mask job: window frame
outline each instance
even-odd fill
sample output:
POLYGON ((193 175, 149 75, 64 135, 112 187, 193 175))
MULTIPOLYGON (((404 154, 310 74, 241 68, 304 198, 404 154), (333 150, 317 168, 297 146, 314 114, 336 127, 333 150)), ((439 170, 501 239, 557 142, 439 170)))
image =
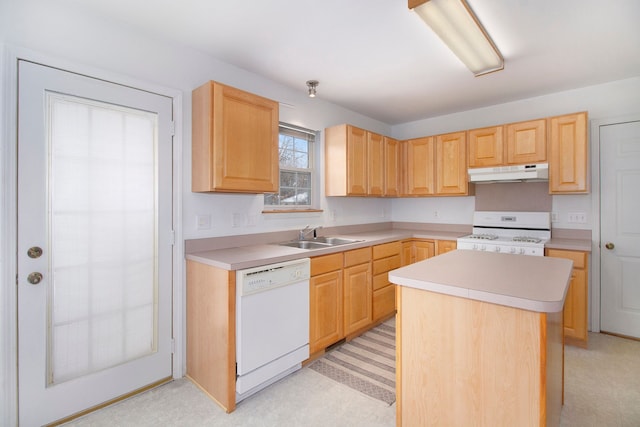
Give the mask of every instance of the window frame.
MULTIPOLYGON (((297 212, 316 212, 321 211, 319 208, 319 196, 320 188, 318 172, 319 170, 318 162, 319 158, 317 151, 318 141, 320 136, 320 132, 283 122, 279 122, 279 140, 284 131, 290 131, 290 135, 295 136, 296 133, 312 137, 312 140, 307 139, 308 168, 299 168, 281 167, 279 162, 278 180, 279 179, 278 193, 265 193, 263 200, 264 206, 263 213, 270 213, 297 212), (308 204, 301 205, 291 204, 282 204, 272 205, 267 203, 267 196, 274 194, 279 194, 282 187, 282 171, 288 171, 297 172, 302 171, 310 173, 310 182, 311 196, 308 204)), ((280 142, 278 145, 279 158, 280 156, 280 142)))

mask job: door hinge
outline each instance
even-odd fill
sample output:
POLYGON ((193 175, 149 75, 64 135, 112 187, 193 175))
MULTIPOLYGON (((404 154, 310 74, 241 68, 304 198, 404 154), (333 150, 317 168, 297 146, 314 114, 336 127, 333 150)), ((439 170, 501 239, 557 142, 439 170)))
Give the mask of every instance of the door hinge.
POLYGON ((171 121, 169 125, 170 134, 171 136, 175 136, 175 121, 171 121))
POLYGON ((172 246, 176 245, 175 244, 175 231, 173 230, 171 230, 170 237, 170 241, 172 246))
POLYGON ((175 354, 176 350, 175 345, 175 340, 173 337, 171 340, 171 353, 174 354, 175 354))

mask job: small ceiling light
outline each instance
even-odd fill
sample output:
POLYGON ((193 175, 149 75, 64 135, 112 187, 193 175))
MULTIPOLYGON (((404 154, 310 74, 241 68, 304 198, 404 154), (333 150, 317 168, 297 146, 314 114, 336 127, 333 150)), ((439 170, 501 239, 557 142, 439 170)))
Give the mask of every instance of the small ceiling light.
POLYGON ((309 97, 313 98, 316 97, 316 89, 319 83, 317 80, 310 80, 306 82, 306 84, 308 88, 308 93, 309 97))
POLYGON ((472 72, 478 76, 504 69, 504 59, 484 28, 465 0, 408 0, 408 7, 417 13, 472 72))

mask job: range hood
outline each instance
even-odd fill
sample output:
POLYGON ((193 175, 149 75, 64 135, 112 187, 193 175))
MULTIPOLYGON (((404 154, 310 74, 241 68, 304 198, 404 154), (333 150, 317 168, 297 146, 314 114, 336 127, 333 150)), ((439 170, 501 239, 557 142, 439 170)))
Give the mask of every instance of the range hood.
POLYGON ((480 183, 503 182, 543 181, 548 180, 548 163, 541 164, 521 165, 468 169, 469 182, 480 183))

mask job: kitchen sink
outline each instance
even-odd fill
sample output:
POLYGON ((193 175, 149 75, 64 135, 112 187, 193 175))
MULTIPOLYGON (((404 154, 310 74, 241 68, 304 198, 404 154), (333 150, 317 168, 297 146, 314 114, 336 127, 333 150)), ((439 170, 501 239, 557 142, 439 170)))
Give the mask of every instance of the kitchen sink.
POLYGON ((348 239, 337 237, 317 237, 312 240, 312 242, 325 243, 329 245, 334 246, 346 244, 359 242, 363 240, 348 239))
POLYGON ((333 246, 326 243, 318 243, 318 242, 302 240, 303 241, 290 241, 286 242, 278 243, 279 246, 286 246, 299 248, 304 249, 318 249, 325 248, 333 246))
POLYGON ((311 240, 297 240, 278 243, 278 245, 282 246, 286 246, 299 248, 304 249, 318 249, 358 242, 363 240, 348 239, 336 237, 318 237, 311 240))

